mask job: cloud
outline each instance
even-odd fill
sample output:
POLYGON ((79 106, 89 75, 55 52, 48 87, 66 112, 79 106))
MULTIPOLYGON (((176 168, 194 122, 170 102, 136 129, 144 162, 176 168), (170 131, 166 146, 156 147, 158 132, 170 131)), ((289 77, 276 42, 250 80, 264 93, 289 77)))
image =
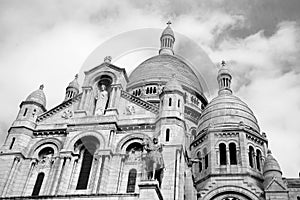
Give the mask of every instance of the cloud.
POLYGON ((299 138, 296 133, 300 132, 296 120, 299 115, 299 79, 300 48, 299 39, 300 33, 299 29, 300 15, 297 10, 298 0, 292 0, 285 2, 274 0, 259 1, 241 0, 219 0, 205 1, 189 0, 185 1, 175 0, 141 1, 137 0, 127 1, 105 0, 101 1, 87 0, 83 2, 78 0, 68 1, 55 0, 51 1, 42 1, 34 0, 28 1, 8 0, 1 0, 0 5, 0 91, 5 98, 1 98, 0 109, 0 131, 3 139, 9 126, 16 116, 20 102, 25 99, 29 93, 38 88, 39 84, 44 83, 49 109, 63 100, 65 88, 79 70, 84 61, 88 56, 99 44, 117 34, 139 28, 163 28, 166 21, 172 19, 174 30, 186 35, 201 45, 215 63, 223 59, 228 61, 234 77, 233 84, 235 93, 247 102, 253 110, 259 120, 261 129, 267 133, 274 155, 280 162, 287 175, 292 176, 297 174, 300 158, 295 159, 295 163, 285 155, 300 151, 298 142, 290 138, 299 138), (289 144, 287 149, 282 149, 282 142, 289 144))
MULTIPOLYGON (((229 38, 221 43, 215 51, 212 50, 211 57, 214 60, 221 58, 229 61, 229 66, 233 74, 233 84, 234 92, 248 103, 254 112, 259 121, 261 129, 268 134, 270 147, 275 155, 278 159, 284 172, 289 176, 294 176, 297 172, 297 165, 291 165, 290 157, 286 156, 300 151, 299 143, 293 141, 300 141, 298 121, 300 114, 300 64, 300 28, 298 24, 294 22, 283 22, 278 25, 277 31, 269 37, 265 36, 263 30, 256 33, 245 38, 229 38), (281 148, 288 144, 289 148, 281 148)), ((297 159, 296 163, 300 164, 300 159, 297 159)))

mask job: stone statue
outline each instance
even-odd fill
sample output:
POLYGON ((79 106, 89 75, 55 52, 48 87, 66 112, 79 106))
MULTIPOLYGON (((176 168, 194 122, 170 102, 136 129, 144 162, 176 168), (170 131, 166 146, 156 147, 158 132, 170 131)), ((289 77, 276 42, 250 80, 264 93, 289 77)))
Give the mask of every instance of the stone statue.
POLYGON ((95 115, 104 115, 104 110, 105 112, 106 105, 108 101, 108 92, 106 91, 106 87, 105 85, 101 85, 100 88, 100 90, 98 90, 95 97, 96 101, 95 115))
POLYGON ((145 177, 149 180, 155 180, 155 179, 159 182, 159 186, 160 188, 161 184, 163 176, 164 162, 162 152, 162 144, 159 144, 157 138, 153 138, 153 142, 145 141, 143 145, 144 145, 144 149, 147 153, 145 159, 145 168, 147 177, 145 177))

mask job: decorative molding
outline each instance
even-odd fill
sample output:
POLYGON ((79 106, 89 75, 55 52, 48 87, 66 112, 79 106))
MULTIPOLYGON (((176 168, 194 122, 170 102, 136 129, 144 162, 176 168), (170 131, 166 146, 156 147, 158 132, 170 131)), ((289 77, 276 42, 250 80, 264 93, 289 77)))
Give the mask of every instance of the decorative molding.
POLYGON ((262 145, 264 144, 264 141, 256 137, 249 134, 246 134, 246 138, 251 141, 252 141, 257 144, 262 145))
POLYGON ((38 115, 37 122, 40 122, 50 117, 66 108, 70 106, 75 102, 81 99, 82 95, 82 93, 78 95, 73 98, 66 101, 50 110, 46 112, 39 116, 38 115))
POLYGON ((236 137, 240 134, 237 132, 217 132, 216 134, 215 132, 215 136, 220 137, 236 137))
POLYGON ((66 129, 56 129, 52 130, 37 130, 33 132, 33 135, 36 136, 47 136, 52 135, 50 136, 55 135, 65 135, 63 136, 67 135, 67 133, 66 129))
POLYGON ((123 90, 121 90, 121 97, 122 97, 127 100, 147 110, 155 114, 158 114, 159 112, 159 108, 156 106, 133 95, 132 95, 129 93, 123 90))

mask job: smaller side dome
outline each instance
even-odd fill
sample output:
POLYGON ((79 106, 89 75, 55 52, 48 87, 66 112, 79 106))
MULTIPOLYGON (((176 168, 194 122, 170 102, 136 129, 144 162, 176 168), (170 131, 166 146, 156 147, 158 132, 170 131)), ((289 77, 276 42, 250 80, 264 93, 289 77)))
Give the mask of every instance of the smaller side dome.
POLYGON ((66 89, 65 99, 64 101, 74 98, 77 94, 78 96, 79 91, 79 87, 80 87, 77 78, 78 80, 78 74, 76 74, 74 80, 70 82, 67 88, 66 89))
POLYGON ((273 156, 271 152, 271 150, 268 150, 267 156, 265 161, 264 163, 263 172, 264 176, 270 176, 281 177, 282 173, 281 169, 278 162, 277 161, 273 156))
POLYGON ((182 91, 182 87, 178 81, 177 80, 175 74, 173 74, 172 77, 167 83, 164 88, 164 91, 173 91, 177 90, 178 91, 182 91))
POLYGON ((76 74, 74 80, 69 83, 68 87, 71 87, 79 90, 79 86, 80 88, 78 81, 78 74, 76 74))
POLYGON ((46 97, 43 90, 44 86, 45 85, 40 85, 39 89, 38 89, 30 94, 26 99, 25 102, 31 103, 29 102, 32 102, 37 103, 44 107, 45 109, 46 105, 46 97))

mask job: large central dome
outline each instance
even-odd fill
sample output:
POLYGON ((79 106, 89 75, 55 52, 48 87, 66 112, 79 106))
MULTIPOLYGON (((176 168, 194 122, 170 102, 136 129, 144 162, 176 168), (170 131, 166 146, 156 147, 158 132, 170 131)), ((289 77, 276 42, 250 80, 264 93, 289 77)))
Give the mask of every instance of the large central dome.
POLYGON ((199 81, 196 75, 190 67, 183 61, 179 58, 173 55, 167 54, 161 54, 156 56, 155 56, 148 59, 142 63, 133 71, 129 77, 129 81, 128 88, 131 88, 141 84, 145 83, 145 81, 150 82, 168 82, 172 77, 174 73, 176 75, 176 79, 183 85, 189 88, 193 88, 193 89, 201 94, 203 90, 199 81))

